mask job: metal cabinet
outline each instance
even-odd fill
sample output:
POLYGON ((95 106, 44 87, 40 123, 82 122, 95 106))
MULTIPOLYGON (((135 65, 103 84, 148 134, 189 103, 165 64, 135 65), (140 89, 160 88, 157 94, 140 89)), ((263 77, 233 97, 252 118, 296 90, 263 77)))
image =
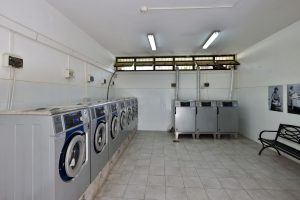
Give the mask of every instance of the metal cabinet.
POLYGON ((197 134, 216 134, 218 130, 217 127, 217 108, 216 101, 197 101, 196 104, 196 130, 197 134))
POLYGON ((238 102, 236 101, 220 101, 216 104, 218 104, 218 132, 224 134, 237 134, 238 132, 238 107, 239 109, 238 102))
POLYGON ((193 101, 177 101, 176 99, 175 104, 175 139, 178 140, 179 133, 180 134, 193 134, 193 137, 195 137, 195 123, 196 109, 195 102, 193 101))

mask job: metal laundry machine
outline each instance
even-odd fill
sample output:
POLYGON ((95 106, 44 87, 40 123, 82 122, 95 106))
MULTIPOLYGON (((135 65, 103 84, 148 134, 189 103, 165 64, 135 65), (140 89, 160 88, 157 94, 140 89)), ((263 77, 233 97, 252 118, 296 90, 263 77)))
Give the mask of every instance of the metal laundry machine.
POLYGON ((131 101, 133 114, 133 131, 130 133, 133 135, 137 132, 138 126, 139 111, 138 110, 139 106, 138 108, 138 100, 137 98, 133 98, 131 101))
POLYGON ((187 100, 188 101, 182 100, 175 100, 174 106, 175 104, 175 140, 178 140, 179 135, 182 134, 192 134, 193 136, 194 139, 195 137, 195 129, 196 123, 195 125, 196 110, 195 101, 187 100))
POLYGON ((113 101, 108 103, 109 111, 109 135, 108 139, 109 147, 109 160, 111 159, 114 154, 119 148, 121 143, 120 128, 119 115, 117 102, 115 101, 113 101))
POLYGON ((32 110, 14 111, 5 111, 0 113, 0 126, 1 132, 0 149, 1 155, 0 166, 6 171, 0 174, 1 183, 0 188, 0 199, 41 199, 46 200, 79 199, 90 183, 90 175, 89 146, 88 139, 90 130, 89 125, 90 121, 87 107, 78 106, 62 107, 40 108, 32 110))
POLYGON ((93 105, 89 107, 91 115, 91 137, 90 141, 91 141, 90 147, 91 163, 91 182, 96 178, 99 173, 104 167, 107 164, 109 156, 108 137, 109 124, 108 123, 108 110, 107 103, 103 103, 99 102, 99 103, 93 105))
POLYGON ((127 131, 128 135, 132 134, 134 127, 134 122, 133 107, 133 103, 134 103, 132 98, 129 98, 125 100, 126 111, 127 115, 127 121, 126 119, 127 125, 127 131))
POLYGON ((239 132, 238 121, 238 112, 239 108, 238 103, 237 101, 219 101, 217 102, 218 110, 218 134, 235 134, 236 137, 238 133, 239 132))
POLYGON ((197 101, 196 104, 196 131, 198 135, 205 134, 213 134, 213 135, 215 139, 218 130, 217 125, 217 105, 216 101, 197 101))
POLYGON ((127 109, 125 105, 125 99, 119 99, 118 101, 117 99, 117 104, 118 108, 120 123, 120 129, 121 145, 122 143, 125 139, 126 138, 128 137, 127 122, 127 109))

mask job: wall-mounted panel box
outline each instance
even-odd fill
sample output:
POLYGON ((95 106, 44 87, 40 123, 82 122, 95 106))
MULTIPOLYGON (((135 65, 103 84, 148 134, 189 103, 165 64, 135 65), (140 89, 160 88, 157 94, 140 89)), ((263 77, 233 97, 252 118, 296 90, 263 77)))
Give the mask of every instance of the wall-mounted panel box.
POLYGON ((23 59, 19 56, 8 53, 4 53, 3 56, 2 61, 2 65, 5 67, 22 68, 23 68, 23 59))

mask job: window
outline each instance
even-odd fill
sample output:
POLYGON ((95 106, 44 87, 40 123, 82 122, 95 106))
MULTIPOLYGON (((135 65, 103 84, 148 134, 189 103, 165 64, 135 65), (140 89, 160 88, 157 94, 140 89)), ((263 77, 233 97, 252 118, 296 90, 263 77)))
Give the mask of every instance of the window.
POLYGON ((184 56, 163 56, 155 57, 157 56, 145 57, 120 57, 116 58, 115 67, 116 71, 174 71, 176 66, 181 70, 194 70, 198 69, 194 66, 199 66, 200 70, 229 70, 233 68, 236 69, 236 66, 240 64, 236 60, 236 56, 231 54, 227 55, 206 55, 184 56))

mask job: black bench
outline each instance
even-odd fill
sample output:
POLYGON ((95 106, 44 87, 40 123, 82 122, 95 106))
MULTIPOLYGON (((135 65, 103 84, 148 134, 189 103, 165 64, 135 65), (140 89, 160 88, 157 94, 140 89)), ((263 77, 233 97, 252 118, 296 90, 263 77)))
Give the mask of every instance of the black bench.
POLYGON ((276 131, 267 131, 267 130, 260 132, 259 136, 259 140, 262 144, 262 148, 259 153, 260 156, 262 152, 262 151, 267 148, 274 148, 277 152, 279 156, 280 154, 281 156, 280 151, 285 153, 299 160, 300 160, 300 150, 298 150, 283 143, 278 141, 278 138, 282 138, 297 144, 300 145, 300 127, 286 124, 280 124, 278 130, 276 131), (275 139, 270 139, 262 138, 263 133, 269 133, 276 133, 275 139))

